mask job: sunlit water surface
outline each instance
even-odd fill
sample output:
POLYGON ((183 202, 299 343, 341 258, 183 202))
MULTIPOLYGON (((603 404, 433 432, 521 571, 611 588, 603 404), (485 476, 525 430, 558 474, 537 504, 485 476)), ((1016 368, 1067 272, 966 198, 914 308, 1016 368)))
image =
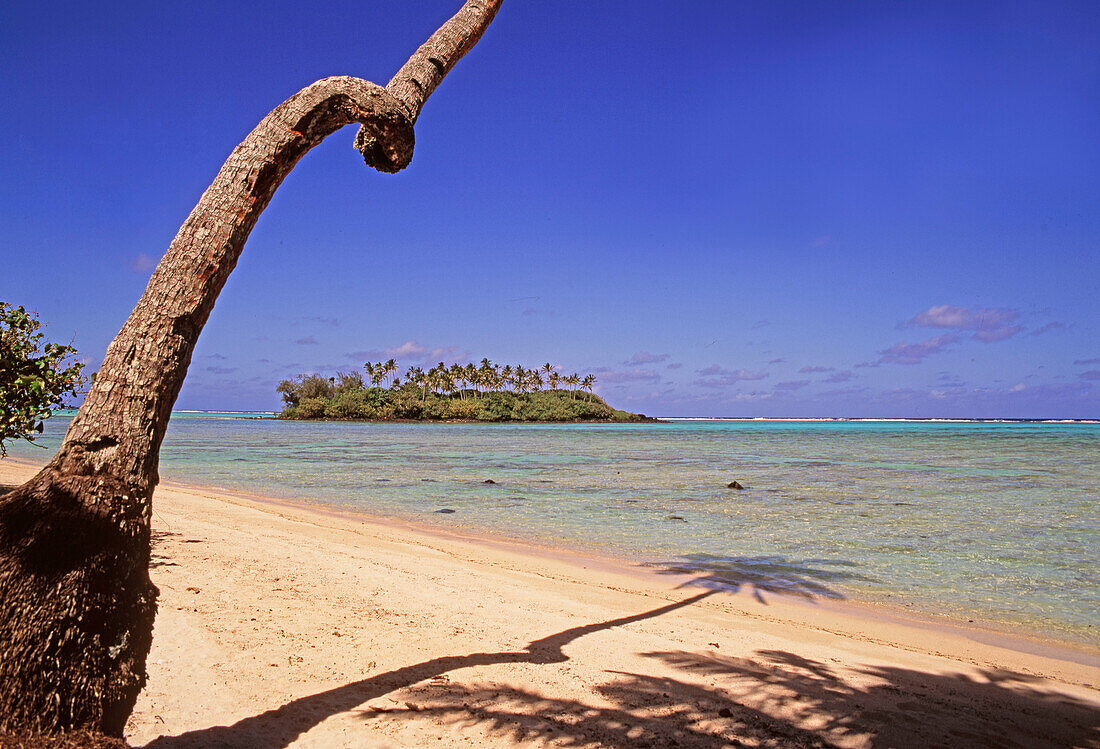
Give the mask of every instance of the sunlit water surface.
MULTIPOLYGON (((1100 601, 1098 489, 1100 485, 1100 424, 681 421, 667 424, 515 425, 282 422, 227 414, 175 414, 161 453, 162 479, 318 502, 348 510, 625 557, 639 562, 693 567, 716 580, 881 602, 993 625, 1021 627, 1061 639, 1099 644, 1100 601), (733 479, 747 487, 743 492, 726 488, 733 479)), ((68 420, 55 416, 38 443, 55 450, 68 420)), ((48 454, 32 446, 14 445, 13 456, 43 460, 48 454)))

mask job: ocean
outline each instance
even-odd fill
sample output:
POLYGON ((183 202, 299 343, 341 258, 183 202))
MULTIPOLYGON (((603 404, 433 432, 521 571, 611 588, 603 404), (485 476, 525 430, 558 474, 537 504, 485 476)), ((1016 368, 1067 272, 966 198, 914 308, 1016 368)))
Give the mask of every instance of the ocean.
MULTIPOLYGON (((702 585, 750 590, 766 600, 774 595, 854 599, 1001 629, 1022 630, 1059 640, 1100 646, 1100 423, 773 421, 680 420, 661 424, 508 425, 285 422, 234 414, 180 413, 173 416, 161 454, 161 479, 318 503, 344 510, 618 557, 659 570, 694 574, 702 585), (736 480, 744 490, 726 488, 736 480)), ((38 442, 52 452, 18 442, 9 448, 10 455, 43 461, 57 448, 69 418, 56 416, 38 442)))

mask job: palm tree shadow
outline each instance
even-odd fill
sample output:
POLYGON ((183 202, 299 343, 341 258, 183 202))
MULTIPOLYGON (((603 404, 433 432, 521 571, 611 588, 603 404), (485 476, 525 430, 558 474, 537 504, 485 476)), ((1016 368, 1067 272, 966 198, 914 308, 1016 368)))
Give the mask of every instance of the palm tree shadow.
POLYGON ((844 595, 829 585, 851 581, 867 581, 873 578, 850 571, 856 563, 838 560, 811 559, 807 560, 793 560, 777 555, 765 555, 738 557, 696 553, 681 556, 677 561, 645 564, 658 570, 658 574, 682 576, 691 576, 680 587, 694 586, 734 593, 747 589, 757 601, 767 604, 763 593, 793 596, 812 600, 816 598, 843 599, 844 595))
MULTIPOLYGON (((823 560, 792 561, 778 556, 728 557, 692 553, 675 562, 651 565, 661 574, 693 576, 679 587, 700 586, 708 590, 681 601, 636 615, 574 628, 531 642, 524 651, 467 654, 460 656, 447 656, 400 668, 294 701, 228 726, 218 726, 169 737, 161 737, 147 744, 146 749, 183 749, 187 747, 284 747, 328 717, 349 710, 378 697, 461 668, 512 663, 543 665, 568 661, 561 648, 587 634, 655 617, 695 603, 719 591, 737 591, 745 587, 763 603, 763 592, 807 598, 844 598, 826 583, 867 578, 842 568, 854 567, 854 563, 823 560)), ((610 728, 593 725, 588 728, 607 736, 613 746, 638 746, 636 731, 617 736, 610 728)), ((682 732, 682 737, 702 746, 711 746, 706 736, 682 732)), ((518 703, 534 701, 537 696, 517 692, 511 697, 518 703)), ((524 720, 516 714, 506 720, 523 732, 524 720)), ((505 719, 486 711, 482 718, 490 723, 505 719)))
POLYGON ((758 650, 753 659, 684 652, 647 653, 651 657, 682 670, 715 679, 741 702, 757 705, 776 699, 770 695, 796 695, 782 704, 789 724, 814 722, 816 734, 825 737, 864 735, 870 747, 924 746, 1029 747, 1100 746, 1100 709, 1094 704, 1043 688, 1038 677, 1001 669, 979 669, 977 675, 926 672, 895 666, 863 666, 854 671, 859 676, 845 676, 828 664, 782 650, 758 650))
POLYGON ((551 697, 520 688, 482 687, 461 687, 439 690, 414 710, 363 711, 364 719, 419 720, 426 718, 441 725, 484 728, 489 735, 523 745, 554 740, 558 746, 595 746, 625 749, 648 747, 692 747, 698 749, 722 749, 743 745, 815 747, 833 746, 813 733, 771 719, 764 713, 739 706, 719 691, 671 678, 619 673, 620 679, 596 688, 604 703, 598 706, 573 699, 551 697))
POLYGON ((760 746, 827 747, 852 743, 870 747, 954 746, 1035 749, 1099 745, 1100 713, 1094 705, 1037 687, 1035 677, 999 670, 984 670, 978 675, 932 673, 897 667, 865 667, 855 677, 842 675, 828 664, 785 651, 760 650, 750 659, 689 652, 665 652, 644 654, 696 678, 692 682, 669 676, 614 672, 615 680, 595 688, 604 701, 599 705, 545 696, 519 688, 449 686, 432 690, 431 696, 413 709, 363 711, 364 718, 420 721, 426 717, 442 725, 486 728, 489 734, 522 743, 554 739, 563 746, 596 745, 620 748, 678 746, 708 749, 748 744, 760 746))
MULTIPOLYGON (((843 672, 833 665, 782 650, 758 650, 751 659, 685 651, 654 652, 641 654, 664 665, 665 675, 608 672, 612 680, 595 688, 602 700, 597 704, 500 685, 451 684, 442 675, 461 668, 507 664, 553 665, 570 660, 563 648, 585 635, 661 616, 713 595, 713 588, 680 601, 635 615, 571 628, 530 643, 522 650, 446 656, 403 667, 299 699, 228 726, 218 726, 153 740, 145 748, 250 747, 273 749, 285 747, 330 716, 350 711, 374 699, 431 680, 415 690, 417 703, 390 710, 373 706, 357 712, 362 719, 376 723, 414 721, 473 728, 521 743, 552 740, 562 746, 598 745, 617 748, 678 746, 714 749, 747 743, 762 746, 828 747, 855 742, 870 747, 946 746, 1035 748, 1100 745, 1100 711, 1092 704, 1042 688, 1039 678, 991 668, 974 675, 926 672, 894 666, 867 666, 843 672)), ((752 578, 751 585, 773 592, 789 592, 764 579, 752 578)), ((821 577, 798 595, 820 595, 821 577)), ((745 585, 742 568, 735 566, 740 584, 745 585)))
POLYGON ((522 651, 487 652, 456 656, 446 656, 396 669, 319 693, 294 700, 278 708, 244 719, 230 726, 218 726, 189 732, 176 736, 162 736, 145 745, 147 749, 177 749, 207 747, 230 747, 275 749, 287 746, 300 736, 332 715, 348 711, 370 700, 457 669, 510 663, 538 665, 560 663, 570 660, 562 648, 584 635, 657 617, 691 605, 713 594, 707 591, 674 603, 642 613, 573 628, 533 641, 522 651))

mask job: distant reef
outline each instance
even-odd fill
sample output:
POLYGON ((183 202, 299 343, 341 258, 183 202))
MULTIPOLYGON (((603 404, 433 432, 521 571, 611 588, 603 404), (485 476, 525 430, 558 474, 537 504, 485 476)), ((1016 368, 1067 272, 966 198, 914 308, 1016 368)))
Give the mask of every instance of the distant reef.
POLYGON ((658 422, 658 419, 613 408, 594 393, 565 389, 554 389, 527 391, 491 390, 458 387, 437 393, 429 384, 397 381, 386 387, 364 384, 357 372, 330 378, 311 375, 284 381, 277 386, 286 406, 277 418, 292 420, 467 422, 505 423, 554 422, 608 422, 621 423, 658 422))

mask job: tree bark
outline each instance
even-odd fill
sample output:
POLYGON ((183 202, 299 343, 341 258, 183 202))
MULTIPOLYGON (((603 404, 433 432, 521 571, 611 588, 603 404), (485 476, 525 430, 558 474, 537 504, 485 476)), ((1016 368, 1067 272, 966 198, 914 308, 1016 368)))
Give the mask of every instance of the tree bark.
POLYGON ((407 166, 413 153, 413 126, 427 98, 455 63, 476 43, 498 10, 501 0, 469 0, 406 63, 385 88, 350 76, 329 77, 306 87, 268 114, 230 155, 173 240, 130 317, 109 347, 86 401, 71 423, 60 451, 32 480, 0 499, 0 732, 55 732, 83 728, 119 736, 146 678, 145 662, 151 644, 157 592, 149 577, 151 500, 158 478, 159 449, 197 339, 256 221, 287 174, 308 151, 345 124, 361 124, 355 143, 369 167, 393 173, 407 166))

